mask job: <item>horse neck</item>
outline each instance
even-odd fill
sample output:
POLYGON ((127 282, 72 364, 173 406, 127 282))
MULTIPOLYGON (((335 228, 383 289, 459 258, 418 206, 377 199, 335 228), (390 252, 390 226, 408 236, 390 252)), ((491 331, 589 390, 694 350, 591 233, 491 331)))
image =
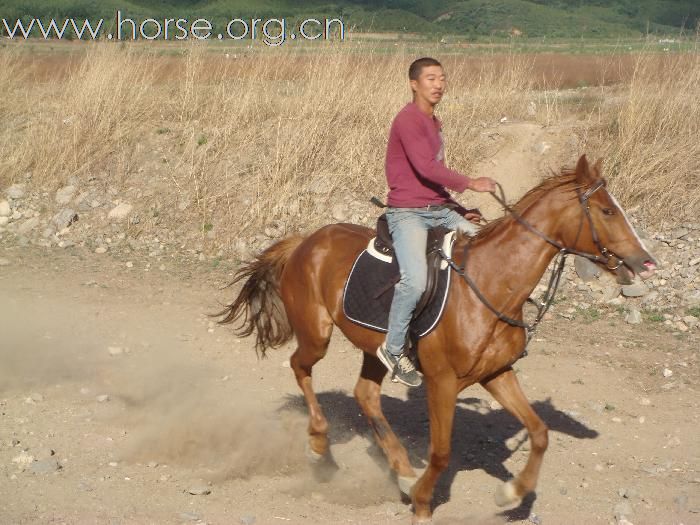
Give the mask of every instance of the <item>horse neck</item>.
MULTIPOLYGON (((487 237, 476 242, 473 248, 469 248, 468 265, 479 286, 493 284, 498 290, 507 290, 508 295, 503 307, 507 310, 522 306, 539 282, 558 249, 554 246, 509 216, 502 224, 487 237)), ((522 218, 549 238, 556 238, 559 212, 553 209, 553 195, 544 195, 541 199, 532 205, 522 213, 522 218)))

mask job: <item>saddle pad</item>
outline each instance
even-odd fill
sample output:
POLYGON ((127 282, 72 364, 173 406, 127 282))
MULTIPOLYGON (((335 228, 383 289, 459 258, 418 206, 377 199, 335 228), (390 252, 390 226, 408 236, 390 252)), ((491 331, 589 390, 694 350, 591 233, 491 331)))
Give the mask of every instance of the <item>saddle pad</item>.
MULTIPOLYGON (((345 286, 343 298, 343 307, 345 316, 352 321, 367 328, 382 332, 387 332, 388 318, 395 287, 387 288, 387 284, 399 276, 399 268, 395 258, 387 257, 383 259, 378 258, 364 249, 355 261, 345 286), (386 290, 380 296, 381 290, 386 290)), ((418 337, 423 337, 434 329, 441 317, 446 303, 451 274, 449 267, 440 268, 436 291, 433 302, 425 307, 420 316, 412 321, 410 328, 418 337)))

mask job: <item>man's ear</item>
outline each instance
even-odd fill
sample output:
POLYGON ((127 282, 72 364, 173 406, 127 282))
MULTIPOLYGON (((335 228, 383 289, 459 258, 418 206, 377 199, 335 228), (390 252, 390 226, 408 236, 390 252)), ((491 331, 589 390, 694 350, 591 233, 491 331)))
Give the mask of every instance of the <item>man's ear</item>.
POLYGON ((415 92, 417 91, 418 82, 415 80, 411 79, 410 82, 410 86, 412 91, 415 92))

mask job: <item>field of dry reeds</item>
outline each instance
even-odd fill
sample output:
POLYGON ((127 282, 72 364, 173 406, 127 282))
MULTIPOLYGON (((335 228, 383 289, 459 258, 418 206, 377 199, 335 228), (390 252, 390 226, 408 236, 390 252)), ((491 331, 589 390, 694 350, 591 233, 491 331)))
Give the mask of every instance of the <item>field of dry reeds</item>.
MULTIPOLYGON (((139 188, 143 206, 164 219, 191 224, 200 234, 215 228, 231 241, 244 229, 261 230, 271 226, 287 230, 327 223, 333 202, 385 194, 383 163, 387 135, 393 115, 410 99, 405 70, 418 51, 399 46, 389 51, 347 43, 270 49, 263 46, 217 49, 210 44, 163 47, 134 44, 72 44, 29 47, 21 43, 0 47, 0 187, 22 181, 49 192, 70 181, 100 180, 116 194, 126 188, 139 188)), ((439 110, 446 129, 451 167, 467 173, 484 154, 476 138, 484 126, 496 124, 501 116, 550 124, 566 121, 580 128, 589 154, 604 157, 610 184, 625 206, 638 206, 644 220, 675 219, 700 213, 700 56, 696 53, 646 53, 599 56, 498 54, 471 56, 443 47, 426 47, 417 53, 439 57, 448 71, 449 93, 439 110)))

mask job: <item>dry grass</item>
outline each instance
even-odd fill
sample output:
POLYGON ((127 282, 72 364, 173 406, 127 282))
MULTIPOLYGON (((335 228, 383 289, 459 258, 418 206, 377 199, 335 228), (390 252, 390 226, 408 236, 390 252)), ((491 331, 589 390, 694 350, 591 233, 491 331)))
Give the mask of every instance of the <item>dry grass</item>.
MULTIPOLYGON (((0 56, 11 65, 0 78, 7 94, 5 111, 23 124, 5 129, 0 152, 3 185, 30 173, 35 184, 52 189, 74 178, 108 175, 110 185, 137 184, 145 172, 159 188, 159 197, 167 204, 191 205, 200 224, 224 225, 234 235, 242 229, 282 223, 289 229, 326 221, 329 205, 345 196, 367 200, 371 194, 384 194, 383 161, 390 120, 409 98, 405 71, 413 56, 403 53, 358 55, 336 46, 314 54, 262 49, 228 57, 212 56, 204 45, 188 47, 180 57, 157 57, 145 47, 94 45, 79 62, 69 57, 68 73, 44 58, 25 68, 26 57, 5 51, 0 56), (56 78, 45 70, 55 69, 56 78)), ((526 62, 504 69, 486 64, 474 75, 448 60, 448 67, 455 71, 444 113, 450 136, 450 156, 455 167, 467 171, 476 156, 473 139, 481 123, 494 121, 503 113, 524 116, 525 105, 516 97, 528 89, 526 62)))
POLYGON ((626 100, 613 115, 613 120, 603 131, 604 153, 613 191, 629 206, 636 205, 645 210, 648 217, 656 219, 677 219, 683 217, 697 217, 700 212, 700 98, 700 54, 688 56, 674 56, 660 62, 644 55, 639 56, 628 90, 626 100))
MULTIPOLYGON (((414 55, 401 46, 386 54, 346 44, 319 46, 314 50, 254 48, 215 54, 205 45, 191 45, 165 56, 144 45, 93 44, 81 56, 34 56, 8 48, 0 50, 0 113, 7 124, 0 133, 0 186, 31 176, 32 183, 49 192, 70 180, 81 181, 96 177, 115 188, 145 187, 143 208, 159 208, 161 221, 196 223, 199 233, 215 227, 222 245, 231 245, 243 230, 259 231, 269 226, 282 232, 327 223, 333 202, 359 200, 385 193, 383 166, 386 141, 391 120, 409 98, 406 70, 414 55)), ((700 68, 696 57, 664 58, 641 56, 618 106, 601 111, 601 99, 595 101, 589 115, 591 142, 605 147, 613 185, 623 202, 649 205, 649 214, 666 214, 668 209, 697 210, 699 162, 697 135, 700 68), (667 191, 671 180, 679 191, 667 191)), ((566 85, 565 70, 548 76, 542 68, 542 56, 500 55, 487 59, 448 54, 442 58, 449 75, 449 93, 439 110, 446 126, 449 161, 454 168, 467 173, 480 156, 478 136, 484 125, 495 123, 502 115, 526 119, 530 100, 545 100, 536 118, 550 124, 567 114, 551 93, 538 90, 544 85, 566 85)), ((611 58, 606 71, 624 71, 619 58, 611 58)), ((348 219, 357 219, 374 211, 364 204, 348 219)), ((612 76, 596 68, 603 84, 612 76)), ((423 49, 440 57, 443 49, 423 49)))

